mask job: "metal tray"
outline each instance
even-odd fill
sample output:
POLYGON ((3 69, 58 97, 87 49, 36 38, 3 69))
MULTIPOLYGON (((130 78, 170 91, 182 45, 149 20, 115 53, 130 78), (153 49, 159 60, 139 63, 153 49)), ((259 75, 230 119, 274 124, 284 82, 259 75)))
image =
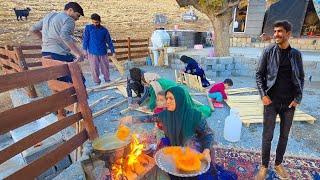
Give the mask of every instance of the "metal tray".
POLYGON ((163 148, 156 152, 156 153, 154 156, 155 161, 158 167, 162 170, 166 172, 175 176, 182 177, 192 177, 200 175, 208 171, 210 167, 210 163, 209 162, 205 160, 201 160, 201 166, 200 171, 192 172, 188 172, 182 171, 176 168, 174 161, 170 155, 166 155, 164 152, 164 149, 166 148, 163 148))

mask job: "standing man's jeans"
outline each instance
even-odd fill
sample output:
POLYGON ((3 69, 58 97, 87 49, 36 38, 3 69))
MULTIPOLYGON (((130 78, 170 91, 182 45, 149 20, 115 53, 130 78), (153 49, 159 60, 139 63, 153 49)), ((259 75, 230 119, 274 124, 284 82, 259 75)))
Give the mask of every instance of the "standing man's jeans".
MULTIPOLYGON (((42 56, 45 57, 52 58, 50 59, 57 60, 65 62, 73 62, 75 58, 75 56, 71 54, 63 55, 58 54, 49 52, 42 52, 42 56)), ((72 84, 72 80, 71 76, 63 76, 65 77, 61 77, 57 79, 57 80, 65 82, 71 82, 72 84)), ((84 86, 85 84, 85 79, 83 75, 81 74, 83 82, 84 86)))
POLYGON ((273 138, 274 130, 276 122, 276 118, 279 113, 280 119, 280 134, 278 143, 276 151, 276 156, 275 165, 278 165, 282 163, 284 154, 285 154, 288 138, 293 119, 295 110, 295 107, 289 108, 287 103, 283 104, 273 104, 273 103, 267 106, 264 106, 263 121, 263 127, 262 150, 262 164, 266 167, 268 167, 269 162, 270 158, 271 142, 273 138))
POLYGON ((103 74, 105 82, 109 82, 110 81, 109 64, 108 56, 106 55, 99 56, 88 53, 88 59, 90 63, 91 72, 92 74, 93 80, 96 84, 100 84, 101 82, 101 80, 99 79, 100 71, 100 67, 101 69, 101 73, 103 74))

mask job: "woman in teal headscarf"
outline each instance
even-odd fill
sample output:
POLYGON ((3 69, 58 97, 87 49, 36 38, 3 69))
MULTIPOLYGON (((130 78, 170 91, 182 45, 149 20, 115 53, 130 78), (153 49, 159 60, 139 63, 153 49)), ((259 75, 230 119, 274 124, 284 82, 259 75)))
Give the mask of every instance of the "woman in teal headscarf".
POLYGON ((150 97, 148 107, 152 112, 155 107, 156 107, 156 96, 157 92, 161 91, 165 91, 171 88, 176 86, 180 86, 182 88, 182 92, 184 92, 186 97, 186 102, 189 103, 190 107, 192 107, 196 109, 201 112, 204 117, 206 118, 211 116, 211 109, 209 106, 197 104, 194 103, 188 91, 187 87, 183 86, 184 85, 179 85, 175 82, 167 79, 161 78, 149 83, 150 85, 149 91, 150 93, 150 97))
POLYGON ((191 146, 195 149, 199 150, 200 152, 204 151, 205 154, 209 155, 210 149, 213 145, 214 137, 212 129, 208 126, 207 122, 203 116, 202 113, 195 109, 189 98, 186 94, 183 88, 178 86, 175 86, 170 88, 166 91, 167 109, 162 112, 158 114, 143 116, 135 117, 133 118, 129 116, 121 119, 121 123, 138 123, 159 122, 163 123, 163 129, 170 142, 170 145, 175 146, 191 146))
MULTIPOLYGON (((128 116, 121 119, 119 123, 147 123, 162 122, 164 131, 166 136, 169 140, 166 145, 170 146, 187 146, 197 150, 203 153, 207 160, 210 161, 214 156, 214 152, 212 147, 214 142, 214 136, 213 131, 208 125, 202 113, 195 108, 190 100, 190 94, 189 96, 185 93, 184 88, 179 86, 175 86, 170 88, 166 91, 167 109, 158 114, 144 116, 134 117, 128 116)), ((205 173, 195 178, 200 180, 215 179, 228 179, 233 180, 237 179, 236 174, 223 170, 223 167, 216 165, 211 162, 210 169, 205 173)), ((171 180, 182 179, 182 178, 177 177, 170 175, 171 180)))

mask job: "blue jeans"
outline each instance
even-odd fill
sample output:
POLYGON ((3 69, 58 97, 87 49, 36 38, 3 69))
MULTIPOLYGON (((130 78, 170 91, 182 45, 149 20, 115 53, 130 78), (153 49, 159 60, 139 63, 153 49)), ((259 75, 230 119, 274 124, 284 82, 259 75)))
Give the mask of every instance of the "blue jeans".
MULTIPOLYGON (((73 62, 75 58, 75 56, 71 54, 63 55, 58 54, 49 52, 42 52, 42 56, 46 56, 51 58, 52 59, 65 62, 73 62)), ((68 75, 68 76, 61 77, 56 80, 59 80, 60 81, 72 83, 72 79, 71 76, 68 75)), ((85 79, 83 75, 81 74, 83 83, 85 86, 85 79)))
POLYGON ((213 93, 209 93, 208 96, 213 99, 214 99, 218 102, 222 102, 223 101, 223 97, 221 93, 219 92, 215 92, 213 93))

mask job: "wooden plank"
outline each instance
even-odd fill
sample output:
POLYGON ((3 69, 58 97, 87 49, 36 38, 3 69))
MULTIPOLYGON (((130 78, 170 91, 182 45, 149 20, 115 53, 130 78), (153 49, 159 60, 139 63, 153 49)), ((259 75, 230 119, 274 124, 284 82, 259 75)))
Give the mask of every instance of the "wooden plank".
POLYGON ((15 52, 11 50, 7 50, 7 54, 6 54, 9 60, 10 59, 14 61, 14 62, 19 63, 18 58, 16 52, 15 52))
POLYGON ((89 106, 91 109, 93 107, 102 101, 109 98, 109 95, 107 95, 95 101, 91 104, 89 106))
POLYGON ((87 132, 84 130, 78 134, 74 136, 70 139, 61 145, 57 148, 50 152, 45 154, 35 161, 32 162, 28 165, 6 178, 9 180, 24 179, 34 179, 43 172, 54 165, 61 160, 75 149, 84 143, 88 138, 87 132))
MULTIPOLYGON (((121 52, 116 51, 115 53, 117 56, 120 55, 127 55, 128 53, 128 51, 119 51, 121 52)), ((122 49, 121 48, 121 50, 122 50, 122 49)))
POLYGON ((130 39, 131 42, 149 42, 149 40, 147 39, 130 39))
MULTIPOLYGON (((139 48, 144 47, 148 48, 149 47, 149 46, 148 42, 147 44, 143 44, 131 45, 131 48, 139 48)), ((148 50, 149 50, 150 49, 148 49, 148 50)))
POLYGON ((17 73, 17 71, 16 70, 11 68, 7 66, 3 66, 3 68, 5 72, 5 74, 17 73))
MULTIPOLYGON (((235 108, 239 110, 240 117, 242 121, 247 127, 252 123, 263 123, 263 106, 259 95, 250 95, 248 96, 229 96, 229 100, 227 101, 228 105, 232 108, 235 108)), ((297 109, 294 116, 293 121, 305 121, 309 123, 313 123, 317 119, 309 115, 302 111, 297 109)), ((278 123, 280 120, 279 115, 276 120, 278 123)))
POLYGON ((27 63, 27 67, 37 67, 42 66, 42 62, 38 61, 36 62, 31 62, 27 63))
POLYGON ((135 110, 143 113, 150 114, 150 115, 155 114, 153 112, 149 110, 142 107, 139 107, 136 109, 135 110))
POLYGON ((122 39, 116 40, 117 39, 113 40, 113 43, 126 43, 127 41, 127 39, 122 39))
POLYGON ((125 81, 126 81, 126 79, 124 80, 120 80, 123 78, 120 77, 116 79, 111 82, 106 84, 102 84, 97 86, 94 86, 90 88, 88 88, 88 90, 93 89, 99 89, 103 88, 108 87, 115 84, 115 83, 119 83, 125 81))
POLYGON ((23 54, 24 58, 42 58, 42 54, 23 54))
POLYGON ((75 90, 74 88, 70 88, 65 90, 44 98, 36 100, 30 103, 22 105, 0 113, 0 135, 31 122, 51 113, 63 108, 76 102, 77 100, 76 96, 74 96, 75 90))
POLYGON ((0 164, 4 163, 6 161, 21 152, 38 143, 55 134, 77 122, 81 120, 82 118, 81 114, 77 113, 65 118, 58 121, 46 127, 35 132, 24 138, 4 149, 0 151, 0 164))
POLYGON ((128 46, 126 45, 114 45, 115 50, 116 49, 121 48, 128 48, 128 46))
MULTIPOLYGON (((15 47, 13 49, 16 54, 17 60, 18 58, 18 63, 21 70, 19 71, 26 71, 28 70, 28 66, 24 57, 23 58, 23 54, 21 48, 15 47)), ((35 89, 34 85, 29 85, 31 86, 26 87, 27 93, 30 98, 34 98, 38 97, 35 89)))
POLYGON ((12 62, 8 59, 7 60, 0 58, 0 63, 4 65, 8 66, 14 69, 18 72, 22 71, 21 70, 21 68, 16 63, 12 62))
POLYGON ((128 60, 128 57, 117 57, 118 62, 119 61, 128 60))
POLYGON ((69 88, 73 87, 71 83, 67 83, 62 81, 54 80, 49 80, 48 83, 48 85, 51 90, 58 91, 62 91, 69 88))
POLYGON ((41 50, 42 49, 41 45, 20 45, 22 46, 17 46, 19 47, 23 50, 41 50))
POLYGON ((71 75, 78 100, 78 104, 79 108, 84 120, 84 125, 86 130, 87 130, 90 140, 92 140, 99 136, 93 122, 92 112, 91 111, 88 104, 87 100, 88 96, 84 85, 83 83, 81 74, 81 70, 78 64, 74 62, 69 64, 68 65, 71 75))
POLYGON ((198 93, 190 93, 190 95, 194 96, 198 96, 207 95, 207 93, 205 92, 202 92, 198 93))
POLYGON ((119 106, 124 103, 127 102, 127 99, 125 99, 111 106, 101 110, 93 114, 93 118, 95 118, 99 116, 112 109, 119 106))
POLYGON ((235 89, 231 89, 227 90, 227 94, 230 95, 244 93, 255 92, 259 91, 255 88, 237 88, 235 89))
POLYGON ((138 55, 133 55, 132 54, 131 59, 143 58, 148 56, 148 54, 140 54, 138 55))
MULTIPOLYGON (((122 85, 118 85, 120 86, 117 86, 118 91, 119 89, 120 94, 127 98, 128 97, 127 92, 126 86, 122 85)), ((132 92, 132 97, 136 97, 137 96, 135 92, 132 92)))
POLYGON ((111 56, 109 57, 115 66, 117 70, 118 70, 122 77, 124 74, 125 70, 122 64, 120 63, 119 62, 115 57, 111 56))
POLYGON ((141 50, 131 50, 131 53, 134 54, 142 54, 149 53, 149 50, 148 49, 145 49, 141 50))
POLYGON ((66 64, 62 64, 57 66, 45 68, 38 69, 27 71, 10 74, 2 76, 0 76, 0 93, 7 91, 12 89, 25 87, 29 85, 31 85, 45 81, 58 78, 67 75, 69 72, 68 67, 66 64))

